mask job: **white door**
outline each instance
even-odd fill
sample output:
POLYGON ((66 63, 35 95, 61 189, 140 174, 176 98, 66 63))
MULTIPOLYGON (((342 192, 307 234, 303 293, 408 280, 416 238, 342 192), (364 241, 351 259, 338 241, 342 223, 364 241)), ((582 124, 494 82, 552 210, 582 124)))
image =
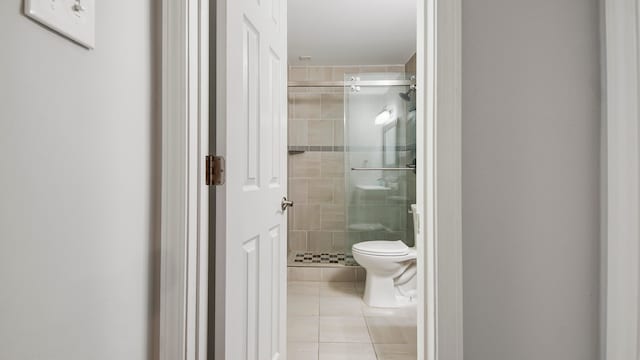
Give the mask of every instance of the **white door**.
POLYGON ((217 154, 226 157, 226 184, 217 189, 216 212, 217 251, 216 258, 216 286, 222 296, 216 299, 216 359, 236 360, 275 359, 285 360, 286 355, 286 248, 287 220, 286 211, 281 210, 281 201, 287 191, 286 82, 287 73, 286 34, 286 0, 217 0, 216 34, 217 84, 217 154))

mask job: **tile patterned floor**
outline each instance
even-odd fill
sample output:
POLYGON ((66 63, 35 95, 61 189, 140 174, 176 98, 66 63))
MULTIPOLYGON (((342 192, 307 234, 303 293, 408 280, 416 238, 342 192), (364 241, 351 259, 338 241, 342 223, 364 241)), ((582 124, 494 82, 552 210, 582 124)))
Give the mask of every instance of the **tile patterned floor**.
POLYGON ((330 282, 290 281, 288 285, 288 360, 416 360, 416 310, 414 306, 397 309, 383 309, 367 307, 362 301, 363 284, 358 282, 330 282))
POLYGON ((353 259, 352 255, 339 252, 304 251, 296 251, 290 253, 288 256, 288 266, 333 266, 339 265, 346 266, 353 266, 357 265, 353 259))

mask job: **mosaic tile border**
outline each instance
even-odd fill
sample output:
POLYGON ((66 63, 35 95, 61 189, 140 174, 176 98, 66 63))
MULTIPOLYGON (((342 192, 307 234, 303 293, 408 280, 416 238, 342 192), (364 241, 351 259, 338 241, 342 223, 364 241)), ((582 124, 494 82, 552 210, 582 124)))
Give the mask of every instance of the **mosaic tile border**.
POLYGON ((357 264, 351 255, 340 252, 307 251, 292 251, 288 257, 288 265, 291 266, 357 266, 357 264))

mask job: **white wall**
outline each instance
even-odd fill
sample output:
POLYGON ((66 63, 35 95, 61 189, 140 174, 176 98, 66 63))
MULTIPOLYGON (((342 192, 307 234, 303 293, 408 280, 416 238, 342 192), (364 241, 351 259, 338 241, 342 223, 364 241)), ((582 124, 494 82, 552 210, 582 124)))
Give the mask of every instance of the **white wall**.
POLYGON ((463 251, 464 273, 464 344, 465 360, 534 360, 546 359, 585 360, 598 358, 599 226, 599 132, 600 105, 598 3, 594 0, 463 0, 463 251))
POLYGON ((150 358, 155 337, 153 328, 155 287, 153 252, 156 245, 156 213, 152 210, 157 203, 157 136, 159 124, 155 103, 158 86, 154 73, 158 63, 151 27, 157 26, 151 1, 97 0, 96 50, 88 52, 21 15, 21 0, 0 1, 0 355, 0 359, 65 359, 125 359, 138 360, 150 358))

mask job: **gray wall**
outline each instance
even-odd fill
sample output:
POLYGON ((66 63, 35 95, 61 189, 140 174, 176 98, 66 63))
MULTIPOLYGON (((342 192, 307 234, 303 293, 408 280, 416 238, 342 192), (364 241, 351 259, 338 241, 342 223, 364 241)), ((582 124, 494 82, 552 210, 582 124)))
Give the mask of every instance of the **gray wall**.
POLYGON ((154 210, 156 194, 158 115, 154 110, 158 85, 154 81, 157 64, 152 27, 157 26, 151 1, 97 0, 97 49, 88 52, 21 15, 22 1, 0 1, 0 355, 0 359, 65 359, 117 359, 140 360, 151 357, 154 338, 153 321, 155 281, 153 277, 156 214, 154 210))
POLYGON ((598 355, 599 227, 599 27, 598 4, 596 0, 463 0, 463 250, 464 272, 464 358, 471 360, 533 360, 548 359, 581 360, 596 359, 598 355))

